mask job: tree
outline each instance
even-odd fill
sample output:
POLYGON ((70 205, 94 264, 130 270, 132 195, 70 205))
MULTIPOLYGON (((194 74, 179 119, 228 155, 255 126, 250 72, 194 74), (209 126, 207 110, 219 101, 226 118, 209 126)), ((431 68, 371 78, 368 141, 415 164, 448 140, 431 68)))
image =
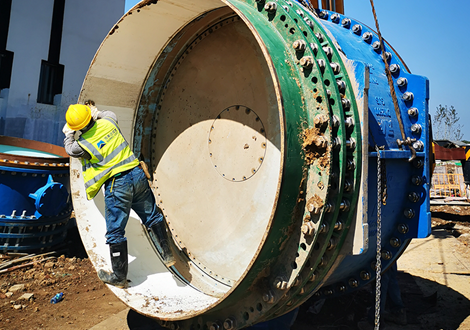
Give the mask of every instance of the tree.
POLYGON ((460 119, 458 115, 457 110, 451 105, 449 109, 446 104, 446 106, 439 105, 433 119, 433 134, 435 140, 448 140, 459 141, 463 139, 462 126, 458 123, 460 119))

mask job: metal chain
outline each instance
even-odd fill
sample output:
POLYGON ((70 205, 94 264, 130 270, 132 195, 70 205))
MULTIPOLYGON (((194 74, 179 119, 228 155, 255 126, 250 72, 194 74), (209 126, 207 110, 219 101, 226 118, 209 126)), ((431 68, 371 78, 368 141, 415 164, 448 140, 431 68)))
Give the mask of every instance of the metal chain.
POLYGON ((378 146, 376 146, 377 156, 377 234, 376 257, 376 284, 375 307, 375 330, 379 330, 380 322, 380 311, 381 289, 381 207, 383 202, 382 179, 382 161, 380 155, 380 150, 378 146))
POLYGON ((387 190, 387 177, 386 168, 386 164, 383 160, 383 162, 381 165, 382 169, 381 176, 382 181, 381 184, 381 190, 382 198, 381 200, 383 205, 385 206, 387 202, 388 193, 387 190))

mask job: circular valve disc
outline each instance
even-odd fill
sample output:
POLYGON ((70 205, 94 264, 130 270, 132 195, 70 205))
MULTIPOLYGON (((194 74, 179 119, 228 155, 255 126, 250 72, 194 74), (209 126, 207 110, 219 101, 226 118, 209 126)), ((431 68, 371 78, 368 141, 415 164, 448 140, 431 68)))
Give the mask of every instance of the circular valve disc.
POLYGON ((223 110, 214 121, 212 125, 208 143, 209 147, 209 155, 216 170, 224 178, 230 181, 237 182, 247 180, 257 173, 264 160, 266 148, 266 133, 262 122, 259 116, 252 110, 243 106, 236 105, 223 110))

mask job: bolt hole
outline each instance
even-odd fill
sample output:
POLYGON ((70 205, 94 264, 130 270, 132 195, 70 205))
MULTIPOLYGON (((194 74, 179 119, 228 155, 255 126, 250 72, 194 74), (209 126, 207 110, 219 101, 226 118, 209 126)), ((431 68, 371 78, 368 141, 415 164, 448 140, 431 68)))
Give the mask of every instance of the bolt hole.
POLYGON ((316 99, 316 100, 318 103, 322 103, 322 101, 323 101, 321 96, 318 96, 316 99))
POLYGON ((256 309, 259 311, 262 311, 263 307, 261 303, 259 303, 256 305, 256 309))
POLYGON ((312 80, 312 81, 315 85, 318 81, 318 78, 317 77, 313 77, 312 80))
POLYGON ((286 16, 284 15, 283 14, 280 18, 281 21, 285 21, 286 20, 286 16))
POLYGON ((246 320, 250 319, 249 318, 249 314, 246 312, 244 313, 243 314, 243 318, 246 320))
POLYGON ((326 86, 330 86, 330 82, 328 79, 324 81, 324 83, 326 86))
POLYGON ((330 105, 334 105, 335 104, 335 100, 334 99, 330 99, 329 101, 330 105))
POLYGON ((253 313, 254 312, 254 308, 252 307, 250 307, 250 312, 253 313))
POLYGON ((294 19, 295 23, 298 24, 298 20, 296 19, 294 19))
POLYGON ((289 27, 288 24, 285 24, 285 28, 288 28, 289 27))
POLYGON ((314 93, 318 93, 316 92, 318 91, 316 87, 313 91, 314 93))
POLYGON ((305 31, 303 31, 304 36, 307 37, 308 37, 308 33, 305 31))
POLYGON ((301 245, 300 246, 302 250, 306 251, 307 248, 305 243, 301 243, 301 245))
POLYGON ((295 32, 295 29, 293 28, 292 28, 288 31, 292 34, 296 33, 295 32))
POLYGON ((292 269, 297 269, 297 265, 295 261, 294 260, 291 264, 292 269))

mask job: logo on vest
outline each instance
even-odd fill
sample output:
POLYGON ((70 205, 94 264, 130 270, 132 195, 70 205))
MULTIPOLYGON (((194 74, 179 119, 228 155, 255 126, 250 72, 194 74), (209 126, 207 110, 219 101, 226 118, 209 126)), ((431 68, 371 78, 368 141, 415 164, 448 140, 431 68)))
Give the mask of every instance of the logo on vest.
POLYGON ((99 149, 101 149, 107 144, 102 140, 98 142, 97 145, 99 149))
POLYGON ((112 139, 118 134, 118 131, 115 127, 110 133, 103 137, 103 140, 100 140, 97 144, 98 148, 101 149, 112 139))

